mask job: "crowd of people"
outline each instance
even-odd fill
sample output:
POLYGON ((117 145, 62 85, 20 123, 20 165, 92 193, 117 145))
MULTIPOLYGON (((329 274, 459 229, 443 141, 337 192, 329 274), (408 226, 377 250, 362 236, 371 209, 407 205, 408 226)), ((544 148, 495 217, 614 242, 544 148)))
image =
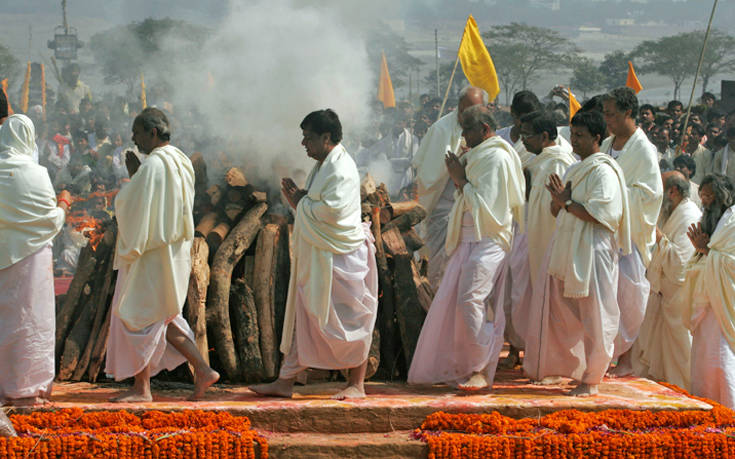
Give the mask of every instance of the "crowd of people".
MULTIPOLYGON (((633 90, 622 87, 588 99, 570 120, 567 93, 555 87, 543 101, 526 89, 515 94, 508 110, 491 103, 484 89, 467 87, 440 114, 442 101, 422 95, 419 108, 405 101, 390 109, 375 105, 368 128, 344 140, 340 120, 332 110, 314 111, 301 122, 304 148, 316 165, 303 180, 283 179, 280 190, 294 220, 294 251, 281 347, 284 357, 278 380, 251 388, 259 394, 291 397, 296 376, 307 367, 349 370, 347 387, 336 398, 364 398, 363 380, 379 302, 374 241, 368 225, 361 220, 360 180, 366 173, 381 174, 394 197, 417 198, 428 214, 422 228, 429 279, 436 292, 418 340, 408 374, 408 384, 445 384, 463 390, 491 389, 497 368, 521 365, 526 376, 543 385, 567 377, 577 382, 569 395, 595 396, 604 377, 635 375, 672 383, 735 408, 735 214, 735 162, 728 159, 735 144, 735 110, 724 114, 714 96, 705 92, 701 104, 687 108, 675 100, 662 107, 640 105, 633 90), (499 362, 504 342, 511 343, 509 357, 499 362)), ((72 273, 85 239, 70 212, 81 207, 98 221, 117 217, 119 230, 114 267, 119 271, 113 304, 106 372, 118 379, 134 377, 134 387, 115 399, 123 401, 151 400, 149 377, 188 360, 195 370, 195 399, 220 377, 204 363, 181 312, 191 263, 189 252, 193 235, 194 174, 189 156, 197 147, 184 133, 170 145, 172 126, 186 123, 184 114, 170 122, 163 110, 112 100, 96 102, 75 65, 66 66, 52 111, 32 106, 27 116, 0 114, 0 175, 2 179, 0 282, 1 352, 28 357, 22 366, 12 358, 0 367, 0 399, 35 403, 49 397, 54 374, 53 291, 52 265, 58 274, 72 273), (18 308, 32 313, 19 324, 18 308), (132 151, 126 139, 132 125, 132 151)))

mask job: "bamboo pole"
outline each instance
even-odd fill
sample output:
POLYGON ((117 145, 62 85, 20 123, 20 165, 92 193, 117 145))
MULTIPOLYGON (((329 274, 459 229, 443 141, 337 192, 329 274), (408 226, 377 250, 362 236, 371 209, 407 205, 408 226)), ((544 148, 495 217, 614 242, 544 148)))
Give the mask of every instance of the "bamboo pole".
POLYGON ((437 117, 437 122, 441 117, 447 101, 450 89, 452 85, 453 81, 459 61, 459 54, 458 54, 448 83, 439 113, 437 117))

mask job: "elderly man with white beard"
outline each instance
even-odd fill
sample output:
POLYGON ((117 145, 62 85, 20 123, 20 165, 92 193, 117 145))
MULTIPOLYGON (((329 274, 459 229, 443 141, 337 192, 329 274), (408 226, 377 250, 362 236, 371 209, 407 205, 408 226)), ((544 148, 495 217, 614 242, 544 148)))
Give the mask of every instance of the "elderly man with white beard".
POLYGON ((682 173, 676 171, 663 173, 664 189, 664 198, 659 223, 656 229, 656 243, 647 272, 647 277, 651 286, 645 317, 637 340, 632 349, 632 361, 634 373, 639 376, 671 383, 689 390, 690 373, 691 334, 683 322, 681 303, 674 300, 685 280, 686 266, 694 253, 694 248, 687 236, 687 229, 699 220, 702 214, 697 205, 691 200, 689 183, 682 173))
POLYGON ((714 174, 705 176, 700 185, 700 194, 704 210, 701 221, 688 229, 688 236, 697 252, 688 265, 685 282, 678 299, 683 305, 685 326, 692 332, 691 373, 691 394, 714 400, 730 408, 735 408, 735 221, 733 183, 725 175, 714 174))
POLYGON ((629 351, 638 335, 644 316, 650 288, 645 272, 650 262, 655 239, 655 229, 663 197, 663 189, 656 147, 651 143, 643 130, 635 125, 638 108, 638 100, 632 89, 622 86, 603 96, 603 115, 611 135, 600 146, 601 151, 615 158, 624 174, 631 214, 630 224, 633 252, 620 257, 620 273, 617 293, 620 310, 620 326, 616 340, 613 360, 617 359, 617 366, 609 372, 611 376, 624 376, 632 373, 631 357, 629 351))
POLYGON ((435 290, 442 278, 447 259, 444 248, 447 234, 447 225, 450 211, 454 202, 454 186, 443 160, 448 150, 457 155, 461 154, 462 129, 459 123, 459 118, 465 109, 477 105, 486 105, 488 101, 487 93, 482 89, 474 87, 466 87, 461 91, 457 109, 441 118, 431 126, 422 140, 412 162, 415 172, 419 202, 426 210, 428 214, 424 224, 423 238, 428 252, 428 279, 435 290))
POLYGON ((445 164, 453 184, 456 188, 454 204, 450 212, 445 249, 449 257, 445 272, 423 325, 409 371, 408 380, 409 384, 427 384, 444 383, 465 390, 478 390, 491 387, 502 345, 505 319, 503 308, 498 303, 487 305, 486 300, 495 286, 503 283, 497 281, 506 255, 511 249, 513 220, 519 221, 523 211, 525 187, 520 161, 512 147, 495 134, 495 120, 485 106, 474 106, 465 110, 461 117, 462 133, 470 149, 460 157, 448 150, 445 164))

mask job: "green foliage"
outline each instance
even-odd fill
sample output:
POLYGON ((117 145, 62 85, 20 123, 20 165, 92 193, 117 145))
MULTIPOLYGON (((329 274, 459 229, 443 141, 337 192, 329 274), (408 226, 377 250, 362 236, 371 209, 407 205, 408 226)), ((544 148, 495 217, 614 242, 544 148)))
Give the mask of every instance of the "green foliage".
POLYGON ((582 57, 576 60, 573 65, 573 75, 570 84, 572 91, 577 91, 582 93, 582 97, 586 98, 588 93, 600 89, 603 80, 603 76, 597 64, 591 59, 582 57))
POLYGON ((550 29, 513 22, 507 25, 496 26, 491 31, 481 34, 486 40, 486 45, 494 61, 501 89, 505 94, 507 104, 516 90, 527 89, 532 82, 536 80, 540 72, 546 72, 556 70, 569 65, 578 54, 578 50, 572 43, 557 32, 550 29))
MULTIPOLYGON (((631 55, 621 50, 616 51, 606 54, 603 59, 598 68, 601 80, 601 89, 608 91, 618 87, 625 86, 627 78, 628 66, 628 62, 633 60, 631 55)), ((636 69, 637 72, 642 69, 636 69)))
POLYGON ((376 78, 379 76, 379 68, 381 60, 381 52, 385 52, 387 62, 392 82, 394 89, 408 86, 409 74, 415 75, 416 70, 423 65, 422 61, 414 57, 408 52, 409 46, 404 37, 397 34, 386 24, 382 24, 369 30, 366 35, 366 43, 370 44, 367 50, 369 61, 374 66, 376 78))
POLYGON ((107 83, 126 83, 131 86, 140 78, 141 71, 145 73, 146 82, 157 81, 164 83, 166 79, 165 70, 175 64, 196 63, 200 46, 207 34, 207 29, 182 21, 167 18, 158 20, 149 18, 141 22, 136 22, 123 26, 119 26, 93 35, 90 40, 90 46, 96 61, 100 66, 107 83), (156 69, 161 73, 148 74, 156 69))

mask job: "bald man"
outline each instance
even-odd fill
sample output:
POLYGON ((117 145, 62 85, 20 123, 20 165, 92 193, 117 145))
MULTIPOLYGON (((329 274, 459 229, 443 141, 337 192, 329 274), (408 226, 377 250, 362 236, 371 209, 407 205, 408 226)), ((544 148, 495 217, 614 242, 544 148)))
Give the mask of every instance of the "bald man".
POLYGON ((459 123, 459 117, 469 107, 482 104, 486 106, 488 99, 487 93, 482 89, 469 86, 461 91, 457 110, 445 115, 430 127, 423 139, 413 159, 412 164, 416 172, 416 182, 418 186, 418 198, 421 205, 426 209, 428 216, 425 221, 423 235, 425 244, 429 253, 428 276, 433 288, 437 288, 441 280, 448 257, 444 251, 449 214, 454 202, 455 185, 450 176, 444 161, 447 151, 459 156, 467 150, 462 141, 462 129, 459 123))
POLYGON ((687 236, 687 228, 700 220, 702 214, 699 208, 691 199, 689 182, 683 174, 677 171, 663 173, 664 197, 660 216, 656 229, 656 242, 646 276, 651 286, 644 319, 639 336, 633 347, 632 354, 633 371, 636 375, 656 380, 668 382, 689 390, 690 386, 690 358, 692 337, 688 329, 684 326, 683 319, 682 302, 674 301, 684 282, 688 262, 694 253, 694 248, 687 236))

